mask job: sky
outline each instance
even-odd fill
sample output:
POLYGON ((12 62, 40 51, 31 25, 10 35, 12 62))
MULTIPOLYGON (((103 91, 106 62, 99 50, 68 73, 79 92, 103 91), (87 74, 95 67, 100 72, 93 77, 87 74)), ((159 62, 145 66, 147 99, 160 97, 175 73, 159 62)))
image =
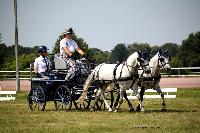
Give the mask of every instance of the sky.
MULTIPOLYGON (((98 48, 104 51, 110 51, 119 43, 131 44, 135 42, 140 43, 148 43, 151 45, 162 45, 169 42, 179 44, 185 39, 187 38, 190 33, 200 31, 200 0, 18 0, 18 20, 19 40, 19 44, 25 47, 29 47, 41 45, 46 45, 51 51, 59 35, 68 27, 74 28, 77 36, 83 38, 90 48, 98 48)), ((14 44, 14 4, 13 0, 0 0, 0 32, 2 35, 3 42, 8 46, 14 44)))

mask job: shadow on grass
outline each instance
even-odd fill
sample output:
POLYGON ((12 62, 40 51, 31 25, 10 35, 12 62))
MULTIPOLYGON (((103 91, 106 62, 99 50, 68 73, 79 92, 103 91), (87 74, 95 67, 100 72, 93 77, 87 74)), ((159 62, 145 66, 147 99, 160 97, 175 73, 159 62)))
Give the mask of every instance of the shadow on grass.
MULTIPOLYGON (((147 110, 144 112, 138 112, 134 110, 135 111, 123 110, 124 109, 120 110, 116 113, 187 113, 196 112, 199 110, 177 110, 179 109, 175 110, 167 109, 166 112, 164 112, 161 110, 157 110, 155 109, 151 110, 147 110)), ((61 111, 62 113, 63 111, 66 112, 102 112, 109 113, 107 112, 109 111, 105 109, 104 111, 104 109, 100 110, 96 109, 97 110, 93 111, 89 109, 76 109, 74 108, 70 110, 64 110, 48 109, 44 110, 48 112, 54 111, 59 112, 61 111)), ((110 113, 115 113, 113 112, 109 112, 110 113)))
POLYGON ((185 113, 192 112, 196 112, 199 110, 175 110, 167 109, 166 112, 164 112, 161 110, 147 110, 143 113, 185 113))

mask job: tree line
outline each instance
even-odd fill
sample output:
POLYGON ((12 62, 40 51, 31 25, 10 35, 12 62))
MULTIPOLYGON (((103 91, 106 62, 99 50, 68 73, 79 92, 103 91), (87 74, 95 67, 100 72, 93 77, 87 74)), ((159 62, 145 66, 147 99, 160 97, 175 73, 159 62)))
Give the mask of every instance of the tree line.
MULTIPOLYGON (((114 63, 118 61, 122 62, 122 61, 126 60, 129 55, 136 51, 146 51, 150 53, 151 57, 152 57, 160 50, 158 49, 164 50, 168 50, 169 53, 171 57, 171 61, 170 63, 172 67, 199 67, 200 65, 200 32, 195 32, 197 33, 190 33, 186 39, 182 41, 183 42, 179 45, 174 43, 166 43, 162 45, 158 46, 159 45, 151 45, 147 43, 136 43, 128 44, 122 43, 116 44, 116 46, 110 51, 103 51, 97 48, 90 48, 88 44, 85 42, 83 38, 77 37, 77 35, 73 35, 73 39, 77 42, 80 48, 86 53, 85 57, 89 62, 98 64, 103 62, 108 63, 114 63)), ((7 46, 3 41, 2 35, 0 33, 0 70, 15 70, 16 66, 15 61, 15 47, 14 45, 10 46, 7 46)), ((24 47, 19 45, 18 50, 19 48, 19 60, 20 70, 27 70, 27 68, 29 68, 31 62, 34 62, 34 59, 38 56, 37 51, 38 46, 30 47, 24 47)), ((59 43, 62 38, 63 38, 63 34, 61 34, 58 38, 55 43, 52 51, 50 52, 54 54, 59 53, 59 43)), ((74 55, 78 58, 81 58, 80 55, 76 54, 74 55)))

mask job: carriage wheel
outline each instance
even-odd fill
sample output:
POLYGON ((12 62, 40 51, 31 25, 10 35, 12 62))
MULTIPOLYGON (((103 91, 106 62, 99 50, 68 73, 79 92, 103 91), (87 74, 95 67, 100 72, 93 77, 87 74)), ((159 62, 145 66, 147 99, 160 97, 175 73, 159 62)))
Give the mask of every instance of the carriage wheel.
POLYGON ((40 86, 37 86, 33 87, 30 91, 28 95, 28 102, 29 106, 32 111, 38 110, 40 111, 44 111, 46 103, 44 92, 43 88, 40 86))
MULTIPOLYGON (((114 100, 113 91, 110 91, 105 93, 106 100, 110 100, 110 104, 111 108, 112 108, 114 100)), ((97 109, 101 110, 104 109, 104 111, 106 107, 105 106, 103 99, 100 97, 101 98, 97 101, 96 105, 97 109)))
POLYGON ((60 85, 62 86, 59 86, 55 92, 54 98, 54 102, 56 110, 70 110, 72 106, 71 93, 69 88, 65 85, 60 85))

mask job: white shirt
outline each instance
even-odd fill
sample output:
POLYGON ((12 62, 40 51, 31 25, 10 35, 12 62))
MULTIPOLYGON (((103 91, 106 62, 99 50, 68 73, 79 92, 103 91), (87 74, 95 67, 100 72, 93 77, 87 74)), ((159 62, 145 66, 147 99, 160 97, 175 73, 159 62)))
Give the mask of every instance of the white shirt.
POLYGON ((64 50, 64 47, 67 47, 70 52, 74 53, 75 51, 78 47, 77 43, 73 40, 72 39, 68 39, 64 38, 60 41, 60 54, 62 55, 66 55, 67 57, 67 55, 64 50))
POLYGON ((49 57, 42 58, 44 57, 40 56, 39 57, 35 59, 34 66, 34 70, 35 68, 38 72, 39 73, 48 71, 47 70, 47 64, 50 69, 50 62, 48 58, 49 57), (46 59, 46 64, 45 62, 46 59))

